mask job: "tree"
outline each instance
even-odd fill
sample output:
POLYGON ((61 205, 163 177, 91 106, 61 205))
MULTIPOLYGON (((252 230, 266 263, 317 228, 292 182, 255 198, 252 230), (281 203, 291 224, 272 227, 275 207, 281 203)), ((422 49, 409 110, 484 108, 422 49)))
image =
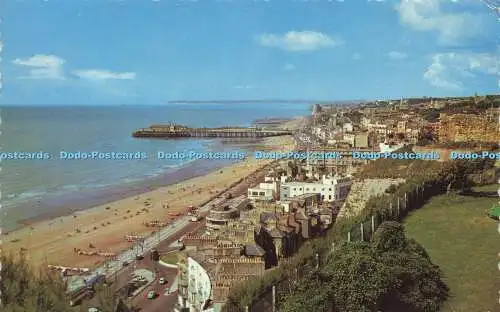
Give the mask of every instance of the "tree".
MULTIPOLYGON (((16 256, 9 254, 2 254, 0 257, 0 263, 2 263, 2 270, 1 297, 3 306, 1 312, 65 312, 69 311, 69 305, 67 293, 67 285, 58 274, 41 267, 37 272, 29 264, 23 252, 16 256)), ((99 302, 98 304, 103 312, 113 312, 116 302, 116 298, 112 293, 110 289, 106 289, 102 287, 97 287, 96 291, 96 295, 99 302)))
POLYGON ((373 244, 374 249, 381 252, 390 251, 401 251, 405 248, 407 243, 404 231, 403 225, 398 222, 388 221, 381 224, 374 233, 373 244))
POLYGON ((441 272, 438 267, 431 262, 424 248, 415 241, 406 238, 403 226, 397 222, 383 222, 375 234, 373 243, 357 242, 344 244, 332 254, 324 266, 317 271, 311 270, 296 285, 291 292, 286 295, 280 311, 288 312, 309 311, 329 312, 336 311, 397 312, 401 311, 416 312, 421 311, 438 312, 448 296, 449 289, 441 279, 441 272))
POLYGON ((314 307, 314 311, 321 312, 331 312, 330 308, 331 306, 331 290, 325 280, 324 281, 325 276, 318 273, 320 272, 309 272, 308 275, 293 287, 293 291, 284 295, 281 299, 287 303, 279 310, 283 312, 301 312, 309 310, 311 306, 314 307))
POLYGON ((67 312, 68 306, 66 296, 66 288, 64 283, 58 276, 47 270, 41 269, 37 275, 29 265, 24 254, 20 253, 17 257, 10 255, 2 255, 0 258, 2 265, 2 294, 3 312, 44 312, 48 311, 53 312, 67 312))

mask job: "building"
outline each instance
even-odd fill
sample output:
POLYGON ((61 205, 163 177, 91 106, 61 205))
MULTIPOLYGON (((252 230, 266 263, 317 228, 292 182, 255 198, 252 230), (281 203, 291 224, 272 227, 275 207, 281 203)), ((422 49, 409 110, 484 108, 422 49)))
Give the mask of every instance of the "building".
POLYGON ((390 132, 387 125, 385 124, 376 123, 372 123, 367 125, 369 126, 367 127, 369 132, 372 132, 376 133, 380 135, 385 135, 390 133, 390 132))
POLYGON ((338 200, 342 200, 346 198, 351 184, 352 182, 350 177, 328 177, 324 175, 320 183, 294 182, 283 183, 280 188, 280 201, 288 200, 291 198, 301 195, 315 193, 320 194, 321 200, 331 202, 338 200))
POLYGON ((254 200, 269 201, 274 199, 274 195, 275 195, 274 191, 271 189, 267 189, 258 187, 256 188, 249 188, 248 191, 248 197, 250 200, 254 200))
POLYGON ((368 118, 364 116, 361 119, 361 124, 364 128, 368 128, 368 125, 371 124, 371 119, 368 118))
POLYGON ((225 226, 227 226, 230 221, 237 220, 239 217, 241 210, 247 209, 250 204, 250 200, 244 196, 241 196, 236 198, 231 199, 227 204, 215 207, 210 210, 206 218, 206 227, 211 230, 218 230, 225 226))
POLYGON ((353 133, 344 133, 343 136, 343 141, 345 141, 347 143, 352 147, 354 147, 355 143, 355 134, 353 133))
POLYGON ((208 273, 202 265, 191 257, 187 257, 187 266, 182 270, 180 279, 182 280, 179 284, 179 293, 176 311, 183 312, 190 312, 213 311, 213 309, 205 309, 206 306, 211 296, 212 290, 212 284, 208 273))
POLYGON ((360 148, 366 148, 369 146, 368 139, 368 135, 367 131, 362 133, 344 133, 343 138, 344 141, 348 143, 351 147, 360 148))
POLYGON ((369 146, 369 137, 368 132, 360 132, 362 133, 357 133, 355 134, 354 143, 353 147, 358 148, 368 148, 369 146))
POLYGON ((273 177, 265 177, 265 181, 262 183, 260 183, 258 187, 249 188, 247 194, 248 198, 253 201, 269 201, 278 198, 279 191, 280 179, 273 177))
POLYGON ((342 128, 343 132, 348 133, 353 132, 353 124, 351 122, 347 122, 343 124, 342 128))
POLYGON ((401 121, 400 120, 397 124, 397 133, 406 133, 407 127, 407 121, 405 120, 401 121))
POLYGON ((256 257, 250 257, 211 258, 200 251, 190 252, 187 259, 182 260, 179 264, 179 288, 178 299, 175 312, 214 312, 219 311, 223 304, 227 299, 230 289, 237 284, 245 281, 254 276, 262 275, 265 269, 265 263, 259 255, 264 251, 259 247, 254 248, 249 248, 248 252, 257 255, 256 257))
POLYGON ((405 146, 404 144, 396 144, 398 145, 392 144, 380 143, 379 145, 380 153, 391 153, 405 146))
POLYGON ((320 200, 320 195, 316 193, 311 193, 313 194, 305 194, 301 195, 291 198, 288 200, 284 200, 280 202, 281 205, 283 209, 283 212, 288 213, 292 212, 292 211, 295 206, 300 206, 298 205, 305 207, 306 209, 310 209, 317 204, 320 200))

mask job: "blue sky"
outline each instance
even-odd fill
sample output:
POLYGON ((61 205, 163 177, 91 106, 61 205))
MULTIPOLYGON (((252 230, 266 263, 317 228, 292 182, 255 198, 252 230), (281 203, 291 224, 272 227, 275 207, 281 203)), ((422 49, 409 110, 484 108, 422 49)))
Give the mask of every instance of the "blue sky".
POLYGON ((3 48, 2 55, 3 87, 1 103, 13 105, 60 104, 163 104, 170 100, 235 99, 306 99, 329 100, 395 98, 410 96, 449 96, 494 93, 499 91, 500 23, 490 9, 477 0, 425 0, 385 1, 377 0, 313 1, 272 0, 266 1, 239 0, 227 1, 204 0, 196 1, 124 1, 98 0, 58 1, 12 0, 4 4, 2 27, 3 48))

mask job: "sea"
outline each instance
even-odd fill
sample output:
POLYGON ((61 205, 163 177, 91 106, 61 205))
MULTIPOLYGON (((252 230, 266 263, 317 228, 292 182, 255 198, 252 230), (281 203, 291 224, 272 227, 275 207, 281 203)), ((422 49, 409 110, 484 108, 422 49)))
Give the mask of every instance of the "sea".
POLYGON ((12 230, 39 218, 52 217, 71 211, 82 211, 87 208, 121 198, 204 174, 229 164, 232 161, 208 160, 181 160, 177 159, 159 160, 155 157, 139 160, 59 160, 59 151, 74 152, 142 152, 153 156, 159 151, 171 152, 182 151, 202 152, 207 151, 246 151, 249 146, 239 142, 229 143, 216 139, 140 139, 131 137, 133 131, 154 124, 175 123, 193 127, 250 126, 256 119, 269 118, 293 118, 310 114, 310 105, 305 104, 260 103, 256 104, 182 104, 159 106, 100 106, 0 107, 0 152, 44 152, 56 156, 46 160, 1 160, 0 182, 1 198, 0 223, 4 231, 12 230))

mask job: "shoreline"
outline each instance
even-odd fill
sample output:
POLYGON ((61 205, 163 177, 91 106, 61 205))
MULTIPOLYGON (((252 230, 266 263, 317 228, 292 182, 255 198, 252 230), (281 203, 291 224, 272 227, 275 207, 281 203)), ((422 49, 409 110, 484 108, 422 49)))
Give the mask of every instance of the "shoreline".
MULTIPOLYGON (((167 186, 163 177, 154 178, 158 184, 148 183, 142 187, 123 189, 114 193, 104 192, 115 197, 87 199, 80 207, 66 207, 62 201, 56 217, 56 212, 23 220, 26 225, 3 235, 3 251, 12 252, 24 249, 27 253, 30 262, 35 265, 49 264, 56 265, 70 265, 74 267, 94 267, 103 263, 106 258, 99 256, 84 256, 76 254, 74 248, 90 251, 99 251, 117 254, 131 246, 123 237, 130 234, 149 235, 156 229, 146 227, 143 223, 156 220, 165 221, 171 220, 171 214, 183 213, 189 205, 199 206, 251 175, 264 169, 272 161, 249 158, 233 164, 221 164, 217 169, 201 167, 191 173, 191 177, 185 176, 170 177, 167 186), (95 200, 101 199, 106 202, 86 208, 95 200)), ((265 146, 274 150, 288 149, 294 144, 288 136, 271 138, 264 143, 265 146)))
POLYGON ((181 168, 172 172, 168 172, 155 177, 121 185, 110 186, 97 189, 93 189, 83 190, 69 194, 50 196, 42 201, 38 200, 30 200, 22 205, 43 210, 50 210, 34 216, 18 220, 15 228, 7 229, 7 233, 15 231, 27 226, 52 219, 75 213, 81 213, 96 206, 100 206, 115 202, 129 197, 139 195, 165 187, 171 186, 198 177, 203 176, 224 168, 233 166, 229 164, 220 163, 214 166, 210 166, 207 161, 195 161, 192 166, 181 168))

